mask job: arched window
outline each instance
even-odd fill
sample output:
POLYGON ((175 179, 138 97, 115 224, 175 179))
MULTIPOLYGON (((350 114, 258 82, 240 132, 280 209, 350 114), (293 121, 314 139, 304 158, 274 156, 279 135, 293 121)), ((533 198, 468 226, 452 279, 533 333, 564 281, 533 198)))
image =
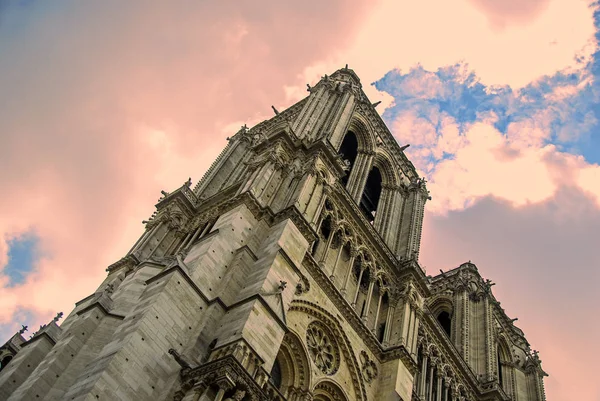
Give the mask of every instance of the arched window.
POLYGON ((350 167, 346 174, 342 179, 344 186, 347 185, 350 175, 358 153, 358 142, 356 136, 352 131, 348 131, 340 147, 339 152, 342 156, 343 159, 349 161, 350 167))
POLYGON ((278 360, 276 358, 271 369, 269 381, 278 389, 282 388, 281 387, 282 381, 282 375, 281 366, 278 360))
POLYGON ((7 355, 1 360, 0 365, 0 371, 2 371, 8 364, 12 359, 12 355, 7 355))
POLYGON ((360 208, 370 222, 374 221, 376 212, 380 197, 382 188, 382 177, 378 167, 373 167, 367 178, 366 183, 360 202, 360 208))
POLYGON ((443 311, 438 314, 437 319, 440 324, 448 336, 449 338, 451 335, 451 318, 450 313, 446 311, 443 311))
POLYGON ((511 395, 510 382, 511 373, 511 369, 509 364, 511 360, 509 347, 507 343, 501 337, 497 344, 497 358, 498 380, 500 387, 502 387, 507 394, 511 395))
POLYGON ((498 357, 497 359, 498 379, 500 387, 503 387, 503 376, 502 371, 501 354, 501 350, 499 345, 497 348, 497 353, 498 357))
POLYGON ((328 239, 331 232, 331 224, 332 224, 330 215, 329 217, 328 215, 323 221, 320 228, 320 232, 324 240, 328 239))

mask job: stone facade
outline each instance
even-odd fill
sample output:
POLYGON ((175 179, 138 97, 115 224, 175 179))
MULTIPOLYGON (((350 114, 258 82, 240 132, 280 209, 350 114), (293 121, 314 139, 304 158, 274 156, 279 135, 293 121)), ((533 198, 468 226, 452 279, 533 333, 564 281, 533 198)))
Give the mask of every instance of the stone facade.
POLYGON ((59 327, 56 319, 25 340, 20 332, 1 349, 0 400, 290 400, 424 400, 431 401, 486 400, 545 401, 540 359, 491 293, 492 283, 482 279, 471 262, 434 277, 426 276, 418 261, 424 206, 429 197, 425 181, 421 179, 363 92, 354 71, 344 68, 322 78, 305 99, 250 129, 244 126, 234 136, 194 189, 189 181, 171 193, 164 192, 142 235, 125 257, 107 268, 108 275, 97 291, 79 302, 59 327))

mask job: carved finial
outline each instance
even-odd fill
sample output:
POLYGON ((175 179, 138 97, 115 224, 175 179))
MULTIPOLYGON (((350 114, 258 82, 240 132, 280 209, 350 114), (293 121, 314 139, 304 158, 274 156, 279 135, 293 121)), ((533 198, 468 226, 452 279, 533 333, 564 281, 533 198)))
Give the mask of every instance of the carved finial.
POLYGON ((401 151, 403 151, 409 147, 410 145, 411 144, 407 144, 401 147, 400 148, 401 151))
POLYGON ((345 67, 346 71, 348 68, 348 64, 346 64, 345 67))
POLYGON ((273 105, 271 106, 275 114, 275 115, 279 115, 279 112, 273 105))
POLYGON ((286 281, 280 281, 280 283, 278 287, 278 291, 279 289, 282 293, 284 289, 285 290, 287 283, 286 281))
POLYGON ((372 105, 374 108, 378 106, 381 102, 382 101, 378 101, 372 104, 372 105))
POLYGON ((28 329, 28 326, 24 325, 22 325, 22 327, 19 331, 18 333, 21 334, 25 333, 28 329))
POLYGON ((515 323, 513 322, 518 321, 518 318, 514 318, 510 320, 512 322, 510 323, 515 323))
POLYGON ((185 186, 189 188, 191 186, 192 182, 191 177, 189 177, 187 181, 184 184, 185 186))
POLYGON ((165 197, 169 195, 169 193, 163 190, 160 191, 163 196, 165 197))
POLYGON ((63 314, 63 312, 59 312, 53 319, 54 322, 56 323, 62 318, 63 314))
POLYGON ((307 85, 307 91, 309 91, 309 93, 312 89, 312 88, 307 82, 306 87, 307 85))

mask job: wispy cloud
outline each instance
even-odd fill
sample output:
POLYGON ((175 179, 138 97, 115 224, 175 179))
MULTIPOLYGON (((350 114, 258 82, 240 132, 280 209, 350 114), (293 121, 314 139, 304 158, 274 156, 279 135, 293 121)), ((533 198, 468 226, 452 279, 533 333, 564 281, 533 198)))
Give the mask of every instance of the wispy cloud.
POLYGON ((399 142, 412 144, 407 152, 421 171, 430 179, 434 199, 431 210, 462 209, 483 196, 494 195, 519 205, 546 200, 568 179, 574 185, 597 196, 600 206, 600 188, 585 176, 597 174, 599 166, 581 156, 579 150, 590 142, 589 134, 599 124, 594 112, 596 105, 594 77, 590 73, 592 60, 575 68, 544 77, 520 89, 513 90, 509 85, 492 87, 482 84, 475 73, 465 63, 428 71, 419 65, 405 73, 395 70, 388 72, 375 86, 393 97, 393 105, 383 113, 399 142))

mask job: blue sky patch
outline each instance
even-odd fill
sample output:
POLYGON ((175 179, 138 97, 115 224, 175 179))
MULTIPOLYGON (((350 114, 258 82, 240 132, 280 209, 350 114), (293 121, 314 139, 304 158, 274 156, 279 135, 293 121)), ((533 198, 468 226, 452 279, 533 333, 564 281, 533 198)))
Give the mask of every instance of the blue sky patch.
POLYGON ((9 239, 7 242, 9 248, 8 253, 8 263, 2 270, 2 274, 9 278, 9 282, 8 286, 12 287, 23 283, 28 275, 35 267, 36 262, 38 261, 40 256, 39 249, 39 238, 34 234, 28 233, 21 236, 9 239))
MULTIPOLYGON (((392 70, 373 84, 378 90, 389 93, 394 99, 393 106, 384 111, 383 118, 390 127, 404 111, 410 111, 418 117, 430 122, 438 134, 441 126, 430 117, 448 116, 454 119, 462 134, 472 125, 493 114, 495 128, 506 135, 512 123, 530 120, 543 124, 548 136, 545 143, 556 145, 561 151, 581 155, 590 163, 600 163, 600 50, 588 58, 577 55, 573 61, 575 68, 544 76, 517 91, 508 86, 490 87, 481 83, 475 73, 465 64, 461 63, 441 68, 435 71, 428 71, 419 65, 406 72, 392 70)), ((596 41, 600 43, 600 1, 593 4, 596 32, 596 41)), ((420 147, 418 143, 412 146, 420 147)))

